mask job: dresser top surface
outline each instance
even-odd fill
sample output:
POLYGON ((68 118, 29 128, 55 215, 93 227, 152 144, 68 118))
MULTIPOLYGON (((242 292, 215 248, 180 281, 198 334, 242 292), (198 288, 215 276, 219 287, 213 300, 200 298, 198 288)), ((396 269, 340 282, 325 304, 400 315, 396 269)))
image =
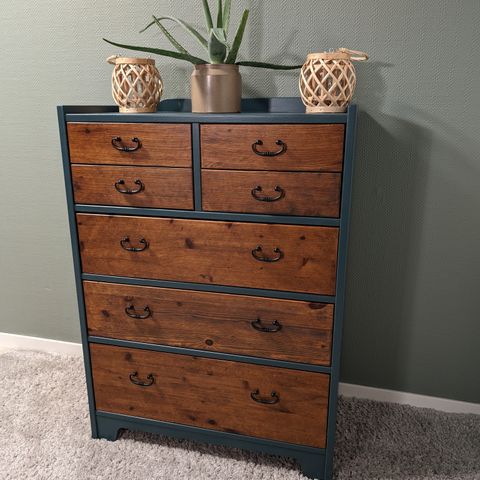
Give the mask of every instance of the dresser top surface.
POLYGON ((144 122, 148 123, 179 122, 188 123, 192 122, 211 123, 346 123, 350 115, 355 114, 356 105, 350 105, 345 113, 332 113, 306 114, 304 106, 299 97, 275 97, 273 98, 254 98, 242 99, 242 113, 222 113, 218 114, 206 113, 191 113, 191 99, 167 99, 160 102, 157 112, 151 113, 119 113, 117 106, 62 106, 58 107, 65 115, 67 121, 117 122, 128 123, 144 122))

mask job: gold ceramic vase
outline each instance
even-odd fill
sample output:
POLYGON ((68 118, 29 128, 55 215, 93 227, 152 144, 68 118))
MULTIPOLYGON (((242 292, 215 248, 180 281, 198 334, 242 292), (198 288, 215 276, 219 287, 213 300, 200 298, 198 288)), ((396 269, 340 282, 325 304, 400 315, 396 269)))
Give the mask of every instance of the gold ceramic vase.
POLYGON ((192 74, 191 81, 192 112, 201 113, 237 113, 241 111, 241 93, 242 89, 241 78, 238 65, 230 64, 201 64, 194 66, 194 70, 192 74))

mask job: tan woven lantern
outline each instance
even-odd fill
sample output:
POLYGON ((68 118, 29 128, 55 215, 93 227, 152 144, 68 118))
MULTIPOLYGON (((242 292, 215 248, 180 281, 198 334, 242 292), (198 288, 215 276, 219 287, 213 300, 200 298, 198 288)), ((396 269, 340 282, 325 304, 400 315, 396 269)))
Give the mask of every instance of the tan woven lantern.
POLYGON ((345 112, 354 92, 356 81, 356 73, 352 61, 363 61, 368 59, 368 55, 362 52, 341 48, 335 51, 308 54, 306 61, 301 70, 299 85, 302 100, 306 107, 306 113, 333 112, 345 112))
POLYGON ((107 59, 107 62, 115 65, 112 75, 112 95, 121 113, 140 113, 155 112, 163 91, 163 84, 159 73, 155 65, 155 60, 144 58, 132 58, 113 56, 107 59))

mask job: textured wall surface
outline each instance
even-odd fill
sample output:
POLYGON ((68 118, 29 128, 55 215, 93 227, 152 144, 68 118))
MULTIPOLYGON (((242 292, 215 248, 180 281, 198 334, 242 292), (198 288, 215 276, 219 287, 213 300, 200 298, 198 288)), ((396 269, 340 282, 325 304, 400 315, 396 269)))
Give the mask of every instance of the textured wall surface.
MULTIPOLYGON (((480 95, 477 87, 480 76, 480 4, 478 0, 375 1, 291 0, 236 1, 235 12, 245 5, 253 10, 241 58, 279 62, 302 62, 308 52, 343 46, 368 51, 372 61, 358 66, 359 86, 355 97, 360 109, 350 251, 343 363, 343 381, 470 401, 480 402, 479 368, 480 364, 480 157, 480 95)), ((126 43, 167 46, 158 32, 136 33, 148 22, 150 13, 170 13, 201 23, 200 1, 178 2, 171 0, 116 1, 68 0, 13 1, 1 9, 0 22, 1 67, 0 92, 1 171, 0 204, 0 331, 75 341, 79 341, 79 334, 55 108, 57 104, 112 104, 109 87, 111 68, 104 58, 119 51, 100 41, 102 36, 126 43)), ((243 69, 244 96, 297 96, 297 72, 282 73, 243 69)), ((176 61, 156 58, 166 86, 166 97, 188 96, 190 66, 176 61)))

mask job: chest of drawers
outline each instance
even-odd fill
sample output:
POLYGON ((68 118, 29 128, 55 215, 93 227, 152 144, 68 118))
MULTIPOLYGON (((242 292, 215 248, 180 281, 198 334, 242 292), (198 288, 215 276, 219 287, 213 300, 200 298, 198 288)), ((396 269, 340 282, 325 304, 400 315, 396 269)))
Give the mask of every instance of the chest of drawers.
POLYGON ((297 458, 304 473, 313 478, 331 478, 344 295, 347 241, 356 109, 352 105, 345 114, 306 115, 298 98, 244 100, 241 114, 206 115, 189 113, 188 100, 166 100, 155 114, 118 114, 113 107, 58 107, 59 121, 93 438, 115 439, 121 429, 141 430, 297 458))

